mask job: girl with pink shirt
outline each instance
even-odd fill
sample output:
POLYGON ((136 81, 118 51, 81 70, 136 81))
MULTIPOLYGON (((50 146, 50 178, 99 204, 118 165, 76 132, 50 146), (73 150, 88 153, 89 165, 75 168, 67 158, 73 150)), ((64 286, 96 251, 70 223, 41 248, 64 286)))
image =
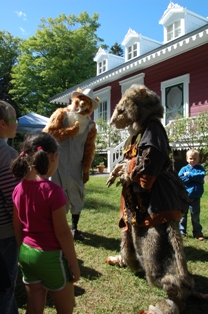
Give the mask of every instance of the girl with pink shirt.
POLYGON ((27 309, 26 314, 36 313, 41 314, 44 312, 47 291, 49 291, 53 299, 58 314, 69 314, 73 312, 74 302, 74 292, 73 283, 77 281, 80 276, 80 272, 74 246, 73 238, 67 222, 66 215, 65 206, 67 202, 63 191, 60 186, 49 180, 49 177, 57 170, 58 162, 57 141, 48 133, 40 132, 28 136, 23 144, 22 151, 12 164, 12 173, 16 178, 23 179, 16 187, 13 192, 14 214, 14 225, 15 235, 17 243, 20 248, 19 257, 19 263, 22 273, 27 295, 27 309))

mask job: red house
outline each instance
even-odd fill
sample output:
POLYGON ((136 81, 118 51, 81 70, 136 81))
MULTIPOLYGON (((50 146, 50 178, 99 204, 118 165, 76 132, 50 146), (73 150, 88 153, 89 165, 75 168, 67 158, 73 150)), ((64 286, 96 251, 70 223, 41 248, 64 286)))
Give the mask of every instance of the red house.
MULTIPOLYGON (((127 88, 134 84, 143 84, 154 91, 160 96, 164 109, 164 115, 163 124, 166 125, 175 118, 179 113, 185 117, 191 117, 196 116, 203 111, 208 110, 208 19, 193 12, 171 1, 158 23, 163 26, 164 36, 164 40, 162 43, 146 37, 129 28, 121 44, 124 46, 124 57, 120 57, 106 52, 100 48, 95 56, 94 60, 97 64, 97 76, 87 80, 51 98, 51 102, 62 103, 68 103, 71 94, 78 86, 82 89, 91 88, 96 96, 100 97, 100 103, 98 108, 94 113, 94 121, 102 117, 108 122, 116 105, 127 88)), ((120 146, 112 158, 112 151, 109 156, 108 170, 112 169, 113 164, 118 161, 116 157, 121 150, 120 146)))

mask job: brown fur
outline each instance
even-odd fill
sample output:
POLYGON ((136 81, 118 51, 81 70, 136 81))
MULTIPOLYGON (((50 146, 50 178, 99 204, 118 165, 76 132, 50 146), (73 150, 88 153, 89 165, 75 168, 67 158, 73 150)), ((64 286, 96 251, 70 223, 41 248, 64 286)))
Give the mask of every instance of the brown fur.
POLYGON ((65 114, 67 114, 67 111, 70 111, 66 108, 58 108, 51 116, 46 126, 43 130, 43 132, 49 133, 54 136, 57 140, 58 141, 62 141, 66 139, 71 136, 75 136, 78 134, 79 130, 79 123, 77 120, 73 126, 64 127, 63 124, 65 114))
MULTIPOLYGON (((93 111, 92 103, 89 97, 82 95, 72 99, 72 103, 66 108, 58 108, 50 117, 49 121, 43 131, 49 133, 55 137, 59 142, 67 139, 67 138, 75 136, 80 133, 84 132, 90 120, 90 116, 93 111)), ((83 165, 83 182, 85 183, 89 180, 89 176, 91 164, 94 156, 95 146, 95 141, 97 132, 96 127, 93 121, 85 143, 82 165, 83 165)), ((77 91, 82 92, 79 88, 77 91)), ((99 102, 99 99, 95 100, 99 102)))
MULTIPOLYGON (((165 304, 168 311, 162 312, 166 314, 177 313, 173 308, 179 309, 179 311, 183 311, 186 299, 193 291, 194 283, 188 271, 181 237, 178 226, 178 222, 170 221, 151 228, 138 227, 137 223, 129 223, 128 229, 122 233, 121 248, 120 255, 113 258, 109 258, 105 261, 118 266, 126 265, 130 267, 134 273, 140 272, 141 266, 145 273, 148 283, 166 291, 169 298, 175 302, 173 307, 169 304, 159 302, 158 307, 165 304)), ((132 85, 125 93, 117 105, 111 119, 111 123, 120 129, 128 127, 131 135, 137 134, 142 130, 146 128, 149 119, 155 118, 160 119, 163 115, 163 108, 157 95, 152 91, 143 85, 132 85)), ((126 166, 125 162, 117 165, 111 173, 107 183, 108 187, 115 182, 116 177, 119 177, 119 182, 124 186, 128 186, 131 178, 128 167, 130 167, 131 162, 126 166)))
POLYGON ((126 91, 121 99, 117 105, 111 118, 110 123, 115 125, 117 129, 122 129, 129 126, 133 128, 135 132, 137 132, 144 128, 147 121, 149 117, 163 118, 163 106, 161 105, 159 97, 152 91, 143 85, 138 85, 134 84, 128 89, 126 91))

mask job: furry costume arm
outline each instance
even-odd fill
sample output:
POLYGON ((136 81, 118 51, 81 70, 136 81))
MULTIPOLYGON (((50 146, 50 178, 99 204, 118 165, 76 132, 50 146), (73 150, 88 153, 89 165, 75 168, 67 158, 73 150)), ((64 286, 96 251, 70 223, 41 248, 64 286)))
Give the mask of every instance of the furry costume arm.
POLYGON ((117 164, 111 172, 109 178, 106 183, 106 184, 109 188, 115 181, 119 176, 119 179, 116 185, 117 186, 120 184, 125 185, 129 185, 130 183, 130 178, 129 178, 127 170, 128 166, 128 160, 123 160, 123 161, 117 164))
POLYGON ((66 109, 64 108, 58 108, 51 116, 46 126, 43 130, 43 132, 49 133, 55 137, 58 141, 62 141, 70 137, 70 136, 74 136, 78 134, 79 130, 79 123, 77 120, 73 126, 63 127, 64 116, 66 111, 66 109))
POLYGON ((86 142, 85 141, 84 151, 82 163, 83 173, 83 182, 85 183, 89 180, 89 176, 91 164, 94 156, 95 146, 95 142, 97 131, 96 127, 94 122, 93 121, 93 125, 89 133, 88 134, 86 142))

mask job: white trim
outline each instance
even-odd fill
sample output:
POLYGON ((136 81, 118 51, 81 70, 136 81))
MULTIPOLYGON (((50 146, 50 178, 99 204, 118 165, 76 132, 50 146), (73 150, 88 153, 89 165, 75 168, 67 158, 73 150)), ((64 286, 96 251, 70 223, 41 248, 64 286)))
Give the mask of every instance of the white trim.
MULTIPOLYGON (((111 101, 110 102, 111 98, 111 86, 107 86, 107 87, 101 89, 94 92, 94 96, 100 98, 100 101, 107 101, 107 121, 111 120, 110 119, 110 115, 111 101)), ((98 110, 97 108, 94 112, 94 121, 97 121, 98 119, 98 110)))
POLYGON ((83 90, 87 88, 94 89, 100 87, 104 84, 107 84, 118 79, 131 74, 135 72, 157 64, 174 57, 184 53, 195 48, 208 43, 208 24, 188 34, 178 38, 170 42, 143 55, 121 65, 104 73, 85 81, 80 83, 65 91, 57 95, 53 96, 50 100, 51 103, 67 103, 71 95, 71 93, 79 87, 83 90))
POLYGON ((99 75, 105 72, 107 72, 108 68, 108 60, 107 58, 103 58, 103 59, 97 62, 97 75, 99 75), (105 70, 104 68, 105 66, 105 70), (101 73, 100 71, 101 69, 101 73))
POLYGON ((127 88, 128 88, 133 84, 142 84, 143 86, 144 82, 145 73, 140 73, 140 74, 133 76, 131 76, 131 77, 121 81, 119 81, 119 85, 121 86, 121 94, 123 95, 127 88))
MULTIPOLYGON (((184 85, 183 96, 184 94, 184 117, 189 117, 189 90, 190 74, 187 74, 177 77, 161 82, 161 101, 164 108, 165 109, 165 89, 168 87, 180 84, 181 83, 185 84, 184 85)), ((162 123, 165 124, 165 118, 164 119, 163 117, 162 123)), ((164 112, 164 117, 165 117, 165 113, 164 112)), ((163 111, 165 112, 165 110, 163 111)))

